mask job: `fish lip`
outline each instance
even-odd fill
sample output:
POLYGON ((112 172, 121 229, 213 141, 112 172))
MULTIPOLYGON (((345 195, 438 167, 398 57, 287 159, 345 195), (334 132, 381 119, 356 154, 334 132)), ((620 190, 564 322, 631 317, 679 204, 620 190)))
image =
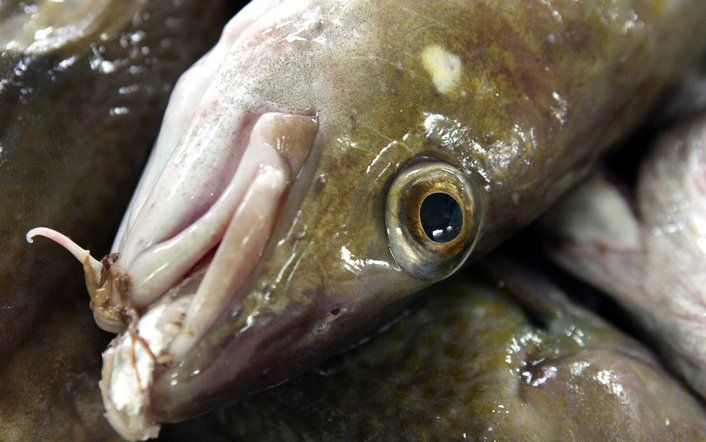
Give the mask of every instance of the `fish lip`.
MULTIPOLYGON (((307 350, 295 355, 285 364, 275 363, 281 360, 281 354, 287 354, 288 345, 296 346, 311 337, 310 324, 323 316, 325 312, 329 312, 328 303, 320 302, 293 315, 257 315, 253 324, 245 325, 214 351, 216 355, 205 352, 197 345, 191 350, 207 358, 215 356, 202 374, 207 372, 209 378, 231 379, 226 390, 217 382, 211 387, 195 391, 188 401, 178 397, 175 407, 170 388, 172 384, 179 381, 171 375, 171 370, 181 362, 175 360, 173 364, 160 366, 155 372, 154 383, 150 391, 150 416, 161 422, 170 423, 177 423, 194 416, 194 403, 198 413, 202 413, 222 403, 224 399, 248 394, 283 383, 294 374, 303 372, 314 358, 320 358, 324 355, 315 350, 313 346, 305 346, 307 350), (231 369, 233 365, 237 366, 237 382, 232 382, 231 369), (237 357, 224 359, 223 354, 237 355, 237 357), (276 385, 270 381, 273 377, 280 380, 276 385)), ((250 293, 250 290, 240 290, 239 300, 235 300, 231 307, 250 293)), ((242 315, 242 307, 237 314, 242 315)))
MULTIPOLYGON (((193 265, 189 271, 163 295, 144 310, 144 316, 134 318, 126 330, 112 341, 108 348, 103 354, 103 369, 99 385, 106 412, 106 416, 114 429, 126 440, 144 440, 158 436, 162 422, 168 422, 172 420, 162 419, 159 410, 159 401, 153 394, 157 383, 162 381, 163 375, 169 368, 179 364, 181 360, 201 342, 220 321, 221 317, 225 314, 248 293, 247 284, 252 278, 252 270, 246 278, 246 284, 236 290, 221 310, 220 314, 212 319, 209 326, 185 354, 175 357, 172 350, 172 345, 177 337, 184 331, 182 323, 176 335, 167 339, 169 343, 154 355, 153 364, 147 372, 137 372, 138 368, 134 367, 138 383, 147 381, 147 386, 142 391, 138 413, 127 411, 124 405, 117 405, 114 398, 113 383, 113 372, 119 352, 126 348, 125 338, 133 340, 133 346, 147 348, 148 353, 152 352, 153 344, 150 339, 139 331, 140 320, 159 308, 174 301, 184 300, 188 310, 198 289, 204 282, 206 272, 214 262, 215 254, 221 244, 220 242, 211 249, 214 256, 206 256, 193 265)), ((261 257, 257 257, 257 263, 261 263, 261 257)), ((122 358, 124 363, 126 354, 122 353, 122 358)))
POLYGON ((104 415, 114 430, 123 438, 127 440, 144 440, 156 438, 159 434, 159 423, 153 417, 147 417, 143 419, 133 419, 120 412, 110 396, 109 374, 112 373, 116 355, 115 350, 110 346, 103 354, 103 364, 99 384, 101 395, 106 411, 104 415))
MULTIPOLYGON (((253 141, 253 133, 262 121, 273 115, 310 120, 318 133, 318 113, 312 107, 296 111, 282 110, 275 105, 258 105, 242 110, 236 135, 228 144, 226 163, 231 165, 220 165, 221 161, 212 160, 221 173, 215 178, 209 174, 208 181, 219 181, 215 191, 210 188, 189 191, 190 202, 195 199, 210 200, 209 205, 198 204, 192 213, 191 208, 174 212, 182 221, 167 221, 163 227, 158 223, 145 228, 140 226, 140 221, 150 222, 149 218, 161 217, 155 206, 156 197, 165 192, 164 182, 174 179, 183 181, 184 170, 171 177, 164 171, 154 181, 152 188, 143 190, 149 195, 140 199, 139 205, 129 207, 125 217, 126 227, 120 231, 115 241, 114 252, 119 254, 118 264, 130 277, 130 292, 128 298, 138 311, 144 311, 184 278, 193 266, 212 250, 217 248, 222 240, 228 223, 240 206, 251 180, 257 174, 252 159, 247 167, 241 167, 248 158, 247 151, 253 141), (166 266, 164 257, 171 254, 177 257, 166 266)), ((279 151, 279 147, 271 146, 270 150, 277 151, 284 164, 283 170, 289 170, 289 179, 294 180, 303 165, 297 164, 292 171, 291 157, 288 153, 279 151)), ((200 187, 200 182, 191 184, 200 187)), ((294 126, 295 131, 303 128, 294 126)), ((316 140, 312 140, 311 150, 316 140)))
POLYGON ((304 164, 309 162, 309 154, 316 144, 319 119, 309 115, 276 112, 261 115, 251 129, 249 140, 232 180, 242 187, 236 202, 226 214, 211 242, 197 243, 204 248, 182 263, 184 269, 156 299, 143 306, 126 331, 114 339, 104 356, 106 365, 101 386, 107 411, 114 415, 110 417, 124 427, 130 422, 138 422, 139 431, 149 428, 152 422, 159 422, 151 408, 161 405, 150 398, 154 385, 170 367, 178 366, 212 331, 223 319, 249 293, 255 269, 262 264, 263 252, 272 242, 274 226, 281 223, 281 209, 289 199, 289 191, 304 164), (121 391, 121 385, 129 390, 127 398, 121 391))
MULTIPOLYGON (((149 205, 151 196, 146 197, 140 207, 130 207, 125 217, 128 223, 121 236, 116 238, 118 263, 131 278, 131 293, 127 296, 138 311, 145 311, 172 288, 180 283, 200 260, 221 243, 224 231, 223 224, 227 223, 240 202, 240 198, 235 198, 231 201, 224 201, 225 194, 238 171, 248 141, 252 133, 252 128, 260 116, 267 112, 263 109, 245 114, 238 130, 236 145, 231 149, 240 151, 240 155, 229 157, 226 165, 219 165, 221 173, 215 178, 209 175, 209 180, 222 182, 215 191, 205 186, 196 193, 195 199, 211 200, 208 206, 191 208, 180 214, 183 221, 174 225, 165 233, 156 231, 157 238, 130 240, 131 235, 140 235, 139 217, 159 216, 151 212, 149 205), (220 231, 203 240, 200 247, 189 247, 191 253, 190 264, 181 263, 182 269, 181 276, 170 278, 170 283, 161 284, 158 290, 146 289, 142 290, 143 281, 152 282, 156 273, 143 274, 141 267, 157 267, 164 264, 157 262, 150 262, 150 254, 162 253, 167 249, 178 245, 179 241, 189 241, 196 229, 218 214, 223 218, 220 223, 220 231), (216 198, 212 197, 215 192, 221 193, 216 198), (193 252, 197 248, 201 250, 193 252)), ((147 190, 148 196, 158 192, 159 177, 151 190, 147 190)))
MULTIPOLYGON (((336 354, 361 344, 368 331, 398 316, 398 310, 409 302, 410 298, 402 297, 369 315, 361 312, 345 291, 331 290, 319 285, 305 296, 313 301, 285 314, 270 312, 255 315, 253 321, 240 327, 217 345, 203 340, 189 358, 175 365, 161 367, 151 391, 151 414, 162 422, 177 423, 214 409, 226 402, 280 385, 336 354), (351 321, 354 317, 357 325, 351 330, 351 321), (321 344, 326 344, 329 348, 322 352, 321 344), (187 385, 179 387, 183 380, 187 385), (176 386, 177 394, 172 390, 176 386)), ((246 296, 258 290, 244 291, 241 296, 246 296)), ((244 314, 241 308, 235 312, 240 317, 244 314)), ((228 316, 220 321, 232 319, 228 316)))
MULTIPOLYGON (((273 105, 254 105, 241 111, 239 129, 225 152, 236 150, 238 154, 228 156, 227 161, 234 164, 220 167, 221 175, 214 180, 221 182, 221 194, 216 197, 211 196, 211 203, 200 211, 191 214, 189 208, 175 213, 190 222, 165 223, 173 231, 163 235, 159 222, 143 231, 135 224, 140 218, 159 217, 160 213, 154 207, 154 193, 159 196, 161 181, 166 173, 162 171, 138 206, 130 207, 125 217, 127 225, 115 242, 119 250, 110 254, 112 267, 119 270, 120 279, 127 279, 127 293, 120 292, 113 300, 121 305, 123 299, 139 314, 146 312, 172 289, 191 276, 203 261, 217 254, 231 221, 245 203, 254 182, 263 176, 263 165, 267 165, 286 174, 287 185, 280 191, 286 201, 289 191, 316 143, 319 123, 318 111, 313 108, 291 111, 282 110, 273 105), (286 149, 297 150, 307 152, 299 156, 286 149), (279 134, 269 139, 262 132, 279 134), (280 139, 283 133, 287 140, 280 139), (149 234, 156 236, 151 241, 149 234)), ((167 176, 164 180, 167 184, 171 178, 182 184, 187 170, 182 170, 174 177, 167 176)), ((272 228, 280 219, 279 209, 272 212, 272 228)), ((198 189, 192 198, 201 198, 209 189, 198 189)), ((262 257, 258 256, 255 265, 262 257)))

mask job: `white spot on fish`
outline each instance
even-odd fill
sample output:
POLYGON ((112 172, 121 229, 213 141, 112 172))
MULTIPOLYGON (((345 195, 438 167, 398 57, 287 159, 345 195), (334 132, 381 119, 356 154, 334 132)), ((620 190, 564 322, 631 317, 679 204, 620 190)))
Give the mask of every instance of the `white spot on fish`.
POLYGON ((453 92, 459 87, 462 77, 463 65, 460 57, 450 52, 439 45, 429 45, 421 52, 421 59, 424 67, 430 75, 435 86, 440 93, 447 95, 453 92))
POLYGON ((552 110, 555 117, 563 126, 566 123, 568 114, 568 101, 555 91, 552 95, 553 98, 556 103, 552 110))

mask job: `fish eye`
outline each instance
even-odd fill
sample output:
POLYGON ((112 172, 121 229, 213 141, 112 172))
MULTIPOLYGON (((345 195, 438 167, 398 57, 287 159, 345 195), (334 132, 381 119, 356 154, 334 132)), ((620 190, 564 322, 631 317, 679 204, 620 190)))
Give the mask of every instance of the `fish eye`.
POLYGON ((387 196, 385 218, 389 245, 393 256, 400 266, 417 278, 428 280, 440 279, 451 274, 463 264, 473 248, 479 224, 478 209, 479 200, 474 186, 460 170, 447 163, 427 161, 411 165, 405 168, 395 177, 387 196))
POLYGON ((454 197, 445 193, 432 193, 425 198, 420 207, 420 222, 422 227, 428 238, 437 243, 447 243, 453 241, 458 235, 463 225, 463 214, 459 204, 454 197))

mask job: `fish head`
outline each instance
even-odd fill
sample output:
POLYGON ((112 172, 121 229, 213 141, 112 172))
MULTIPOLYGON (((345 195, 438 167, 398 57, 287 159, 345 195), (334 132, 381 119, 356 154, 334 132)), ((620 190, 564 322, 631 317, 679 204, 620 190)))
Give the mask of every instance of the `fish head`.
MULTIPOLYGON (((227 26, 220 43, 181 79, 171 99, 156 146, 120 228, 111 254, 100 263, 62 236, 53 236, 83 261, 96 318, 103 328, 120 333, 105 353, 101 386, 110 421, 126 439, 154 436, 159 422, 177 422, 218 405, 222 401, 279 383, 344 348, 397 311, 419 290, 448 276, 489 249, 503 234, 537 215, 559 173, 541 173, 542 162, 555 144, 540 144, 534 130, 545 132, 559 123, 536 110, 539 100, 516 101, 524 84, 493 84, 496 50, 523 52, 521 47, 492 47, 483 53, 468 52, 497 28, 481 27, 469 34, 463 24, 480 11, 451 2, 416 5, 420 11, 400 11, 398 2, 331 2, 312 10, 312 2, 253 2, 227 26), (400 25, 411 31, 400 36, 400 25)), ((556 78, 550 73, 533 87, 538 91, 556 78)), ((491 23, 494 11, 484 11, 491 23)))
MULTIPOLYGON (((347 346, 398 311, 417 291, 452 274, 472 257, 483 219, 483 199, 478 176, 431 138, 439 128, 428 128, 430 116, 417 109, 393 113, 393 117, 327 114, 326 109, 314 108, 310 113, 270 112, 255 116, 248 133, 242 136, 247 146, 233 176, 235 182, 246 166, 247 155, 280 124, 284 132, 266 144, 280 150, 296 138, 301 167, 297 172, 288 158, 278 158, 278 170, 268 173, 261 163, 243 184, 244 192, 228 212, 218 212, 226 190, 202 216, 184 215, 185 219, 197 219, 165 241, 136 241, 145 227, 158 220, 154 232, 168 232, 163 223, 171 224, 176 217, 163 217, 161 213, 177 213, 165 197, 154 198, 154 208, 128 225, 117 246, 115 268, 127 275, 130 287, 128 298, 144 318, 137 322, 138 333, 153 346, 141 328, 150 314, 170 315, 169 309, 179 309, 176 320, 180 329, 164 352, 171 360, 164 366, 155 368, 150 410, 162 421, 176 421, 231 398, 276 384, 347 346), (134 255, 123 244, 152 244, 134 255), (172 275, 156 290, 153 283, 166 274, 172 275), (215 228, 206 223, 212 216, 222 220, 215 228), (165 264, 180 271, 173 274, 165 264)), ((211 168, 204 169, 208 174, 198 176, 188 167, 189 182, 207 181, 211 168)), ((397 100, 387 94, 378 101, 355 108, 369 108, 397 100)), ((125 332, 124 343, 113 348, 133 349, 133 339, 125 332)))

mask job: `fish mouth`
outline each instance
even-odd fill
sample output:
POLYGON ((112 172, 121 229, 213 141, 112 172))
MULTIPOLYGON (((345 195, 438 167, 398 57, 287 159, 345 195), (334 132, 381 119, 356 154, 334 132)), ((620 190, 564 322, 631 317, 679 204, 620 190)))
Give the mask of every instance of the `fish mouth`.
MULTIPOLYGON (((187 196, 190 200, 209 201, 215 188, 222 191, 201 214, 199 208, 176 211, 165 209, 172 217, 160 228, 159 223, 146 222, 146 231, 141 231, 141 219, 158 216, 158 202, 173 185, 160 177, 149 197, 145 199, 135 222, 125 230, 126 236, 120 240, 125 251, 115 263, 129 276, 130 299, 140 319, 131 321, 125 331, 115 338, 105 353, 101 388, 109 422, 127 439, 142 439, 156 436, 160 424, 150 416, 150 391, 156 375, 165 366, 178 363, 207 333, 229 307, 243 296, 243 287, 261 258, 289 190, 313 147, 318 130, 317 117, 310 115, 272 112, 243 118, 239 138, 234 140, 226 151, 241 150, 240 155, 235 155, 237 167, 222 166, 217 172, 214 183, 187 196), (154 231, 164 232, 165 238, 151 241, 145 239, 154 231), (222 175, 233 170, 230 180, 224 180, 222 175), (172 229, 187 225, 173 235, 172 229), (141 247, 142 251, 135 254, 134 247, 141 247)), ((211 169, 218 168, 215 162, 211 169)))
POLYGON ((159 423, 150 414, 150 394, 155 379, 164 368, 180 362, 230 307, 245 295, 243 288, 261 258, 291 188, 315 144, 318 131, 318 117, 312 113, 261 112, 238 115, 237 132, 229 137, 221 137, 202 149, 192 148, 186 143, 175 150, 174 156, 154 181, 146 197, 138 194, 127 214, 122 236, 116 239, 117 251, 99 262, 58 232, 40 228, 29 232, 28 239, 36 235, 47 236, 67 248, 83 263, 95 318, 100 327, 119 334, 104 353, 103 375, 100 384, 108 419, 121 436, 129 440, 142 440, 158 435, 159 423))

